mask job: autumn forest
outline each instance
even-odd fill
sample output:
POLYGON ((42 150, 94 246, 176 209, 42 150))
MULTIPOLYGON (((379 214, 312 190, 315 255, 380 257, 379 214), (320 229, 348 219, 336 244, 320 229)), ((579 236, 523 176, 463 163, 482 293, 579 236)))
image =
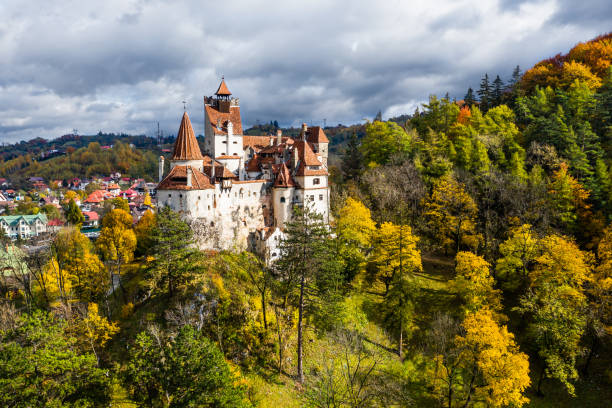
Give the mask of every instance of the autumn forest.
MULTIPOLYGON (((280 258, 270 265, 248 251, 198 251, 189 224, 166 207, 149 211, 134 225, 126 202, 117 198, 107 205, 96 241, 81 234, 82 214, 66 201, 67 226, 56 232, 45 249, 35 251, 5 244, 0 260, 0 405, 4 407, 519 407, 610 407, 612 390, 612 34, 606 34, 524 70, 508 66, 509 78, 489 72, 460 99, 435 94, 414 112, 398 118, 375 120, 328 134, 337 152, 330 160, 332 226, 307 207, 296 207, 280 244, 280 258)), ((38 172, 58 179, 118 170, 155 180, 155 152, 121 145, 115 154, 93 143, 47 165, 31 162, 38 172)), ((3 176, 28 159, 14 158, 0 163, 3 176)))

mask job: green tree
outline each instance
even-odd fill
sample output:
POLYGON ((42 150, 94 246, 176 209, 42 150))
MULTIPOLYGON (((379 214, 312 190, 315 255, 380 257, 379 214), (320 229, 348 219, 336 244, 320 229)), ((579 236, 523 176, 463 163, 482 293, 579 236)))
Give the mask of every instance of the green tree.
POLYGON ((581 352, 580 340, 584 333, 586 323, 584 310, 586 305, 586 297, 582 286, 593 279, 585 254, 573 243, 560 236, 551 235, 540 240, 541 253, 535 260, 535 265, 529 276, 531 288, 521 300, 518 310, 528 316, 528 332, 544 364, 538 380, 537 391, 541 394, 542 380, 547 377, 556 379, 562 383, 570 394, 574 395, 573 381, 579 377, 575 366, 577 357, 581 352))
POLYGON ((110 401, 111 389, 111 379, 107 370, 98 368, 96 357, 90 353, 79 353, 76 346, 77 340, 65 333, 66 325, 64 321, 55 319, 49 314, 38 311, 30 315, 22 315, 11 329, 0 331, 0 405, 7 407, 76 407, 107 407, 110 401))
POLYGON ((362 150, 361 152, 359 141, 355 132, 353 132, 347 144, 347 146, 342 157, 341 169, 345 180, 352 180, 358 178, 363 169, 363 163, 364 165, 362 150))
POLYGON ((291 287, 290 298, 298 310, 297 337, 297 377, 300 382, 304 382, 303 359, 304 326, 307 304, 313 305, 316 300, 329 302, 335 298, 341 278, 340 271, 340 264, 331 251, 328 242, 330 232, 321 215, 312 211, 307 207, 302 208, 294 207, 292 221, 285 224, 285 237, 281 242, 280 249, 281 255, 274 265, 282 279, 292 283, 291 287))
POLYGON ((196 249, 192 248, 193 240, 192 230, 186 222, 181 219, 180 215, 167 207, 163 207, 157 213, 155 226, 152 232, 151 239, 152 243, 149 252, 152 258, 148 264, 146 273, 150 294, 166 294, 172 298, 178 291, 184 289, 199 268, 200 254, 196 249))
POLYGON ((492 100, 491 83, 490 85, 488 74, 485 74, 481 81, 479 91, 478 89, 479 101, 479 106, 481 111, 485 113, 492 107, 492 100))
POLYGON ((252 405, 245 399, 244 387, 235 384, 236 380, 218 348, 207 338, 203 336, 191 326, 184 326, 173 338, 158 332, 153 335, 143 332, 138 335, 135 343, 130 349, 130 354, 125 373, 125 384, 134 400, 146 406, 155 407, 228 407, 248 407, 252 405))
POLYGON ((407 132, 394 122, 389 122, 375 121, 366 125, 366 134, 362 142, 361 148, 365 162, 368 166, 382 165, 386 164, 394 154, 407 154, 411 146, 411 137, 407 132))
POLYGON ((463 244, 476 249, 481 238, 476 234, 476 224, 477 206, 473 199, 465 190, 463 185, 459 183, 452 177, 448 176, 437 182, 429 199, 425 201, 425 214, 431 232, 438 241, 440 245, 446 249, 453 248, 457 254, 463 244))
POLYGON ((74 199, 71 198, 65 210, 66 215, 66 219, 70 224, 75 226, 79 228, 81 227, 84 221, 84 217, 80 209, 76 204, 74 199))

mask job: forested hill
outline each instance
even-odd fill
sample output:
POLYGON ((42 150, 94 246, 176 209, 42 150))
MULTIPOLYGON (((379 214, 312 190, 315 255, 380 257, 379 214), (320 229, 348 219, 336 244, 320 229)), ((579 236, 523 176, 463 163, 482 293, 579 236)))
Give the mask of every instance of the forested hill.
MULTIPOLYGON (((575 46, 568 54, 542 61, 522 75, 518 67, 509 82, 483 75, 480 87, 459 101, 433 96, 414 115, 383 121, 381 116, 363 125, 325 129, 334 145, 345 144, 331 169, 331 223, 305 206, 296 206, 279 239, 276 260, 269 265, 249 251, 200 251, 191 228, 181 215, 164 206, 145 213, 135 226, 126 202, 115 199, 103 217, 99 237, 93 244, 78 228, 83 218, 75 211, 70 226, 47 238, 53 244, 0 248, 0 406, 107 407, 127 406, 304 407, 459 407, 608 408, 612 399, 612 100, 612 37, 608 35, 575 46)), ((94 142, 64 155, 17 169, 57 177, 49 168, 78 173, 107 172, 112 167, 143 173, 158 153, 117 141, 110 150, 94 142)))

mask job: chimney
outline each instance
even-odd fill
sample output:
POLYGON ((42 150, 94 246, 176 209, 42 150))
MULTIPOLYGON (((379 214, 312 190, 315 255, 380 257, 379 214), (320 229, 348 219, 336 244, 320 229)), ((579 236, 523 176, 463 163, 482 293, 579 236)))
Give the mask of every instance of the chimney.
POLYGON ((187 187, 192 187, 192 171, 191 166, 187 166, 186 174, 187 182, 187 187))
POLYGON ((306 140, 306 135, 308 128, 306 123, 303 123, 302 126, 301 132, 300 136, 301 140, 306 140))
POLYGON ((160 182, 163 180, 164 168, 164 158, 165 157, 161 156, 159 158, 159 171, 158 178, 159 178, 158 182, 160 182))
POLYGON ((279 129, 277 131, 277 137, 276 144, 279 145, 282 143, 282 131, 283 130, 279 129))
POLYGON ((293 169, 295 170, 297 167, 299 157, 298 156, 298 150, 296 145, 294 143, 293 152, 293 169))

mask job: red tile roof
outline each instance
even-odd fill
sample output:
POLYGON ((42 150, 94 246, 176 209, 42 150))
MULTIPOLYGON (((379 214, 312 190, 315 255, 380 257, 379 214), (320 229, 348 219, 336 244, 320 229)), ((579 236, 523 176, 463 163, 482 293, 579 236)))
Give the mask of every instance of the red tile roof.
POLYGON ((307 135, 306 140, 311 143, 329 143, 329 141, 321 127, 317 126, 315 127, 310 127, 307 131, 307 135))
POLYGON ((215 94, 216 95, 227 95, 227 96, 231 95, 231 93, 228 88, 224 80, 223 78, 215 94))
POLYGON ((172 160, 202 160, 203 158, 189 118, 186 112, 183 115, 177 138, 174 145, 172 160))
POLYGON ((222 129, 222 133, 227 133, 227 122, 230 121, 232 122, 233 130, 233 134, 238 135, 242 135, 243 133, 241 118, 240 113, 240 108, 236 106, 230 106, 230 110, 228 113, 222 112, 209 105, 205 105, 205 110, 213 129, 217 133, 221 133, 217 131, 217 123, 220 122, 222 129))
POLYGON ((270 140, 274 139, 274 136, 245 136, 247 135, 243 136, 243 147, 245 148, 248 146, 254 147, 258 147, 262 148, 270 145, 270 140))
POLYGON ((157 190, 190 190, 213 189, 215 188, 211 183, 208 177, 195 168, 188 166, 174 166, 166 177, 158 185, 157 190), (190 167, 192 171, 192 186, 187 186, 187 167, 190 167))
POLYGON ((286 163, 282 163, 276 178, 274 185, 274 187, 294 187, 295 183, 292 178, 290 174, 289 170, 285 164, 286 163))

